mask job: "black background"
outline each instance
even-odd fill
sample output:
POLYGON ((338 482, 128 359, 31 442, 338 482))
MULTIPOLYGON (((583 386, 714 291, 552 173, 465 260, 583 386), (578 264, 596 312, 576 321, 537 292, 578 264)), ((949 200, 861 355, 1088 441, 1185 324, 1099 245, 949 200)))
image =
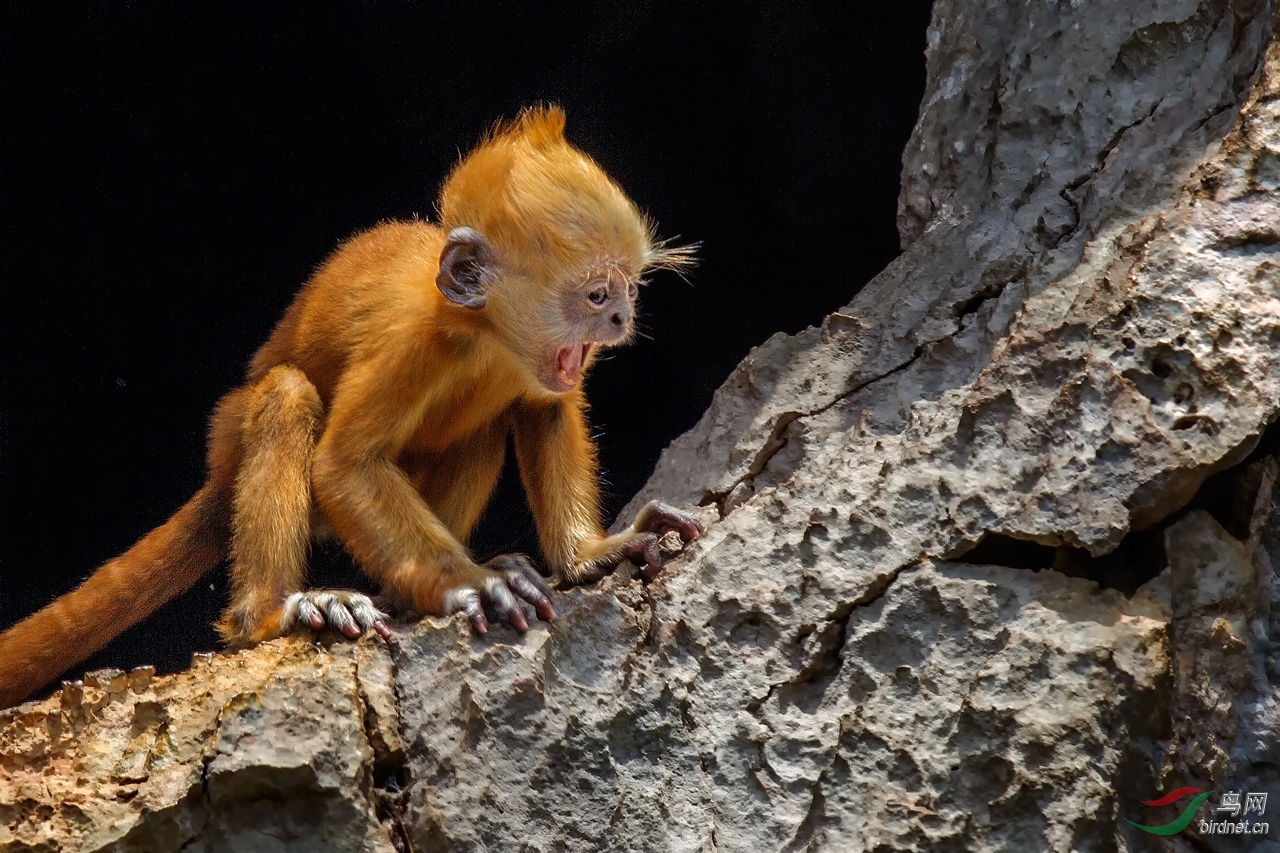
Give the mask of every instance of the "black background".
MULTIPOLYGON (((927 1, 892 3, 615 3, 576 10, 533 3, 351 4, 338 7, 114 3, 0 12, 4 158, 0 173, 3 359, 0 384, 0 628, 40 607, 168 517, 202 482, 204 426, 215 399, 239 382, 245 365, 310 271, 345 237, 382 219, 432 214, 438 182, 493 121, 541 100, 567 108, 569 139, 597 159, 659 223, 661 235, 703 244, 690 284, 664 273, 642 294, 643 339, 596 367, 588 385, 603 468, 608 518, 643 484, 664 445, 694 424, 733 365, 774 331, 796 332, 840 306, 897 254, 895 215, 901 156, 923 93, 927 1)), ((216 647, 210 624, 226 601, 225 572, 219 571, 73 672, 100 666, 182 668, 193 650, 216 647)), ((508 477, 473 543, 478 553, 535 549, 532 522, 508 477)), ((338 547, 321 548, 314 557, 313 581, 329 584, 361 583, 338 547)))

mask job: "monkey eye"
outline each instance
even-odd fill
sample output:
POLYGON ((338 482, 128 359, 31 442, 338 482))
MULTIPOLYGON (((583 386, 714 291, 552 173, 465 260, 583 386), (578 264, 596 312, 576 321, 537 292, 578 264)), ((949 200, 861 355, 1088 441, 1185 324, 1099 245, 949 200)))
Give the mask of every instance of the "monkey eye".
POLYGON ((633 281, 628 284, 628 297, 633 301, 638 297, 639 283, 635 281, 633 281))
POLYGON ((588 298, 593 304, 598 306, 604 304, 608 297, 608 288, 602 285, 595 288, 588 293, 588 298))

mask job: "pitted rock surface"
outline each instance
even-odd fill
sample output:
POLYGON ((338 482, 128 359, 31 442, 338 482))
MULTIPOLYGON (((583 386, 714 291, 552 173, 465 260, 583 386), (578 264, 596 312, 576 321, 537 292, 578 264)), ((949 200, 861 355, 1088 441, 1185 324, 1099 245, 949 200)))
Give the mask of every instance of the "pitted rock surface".
POLYGON ((1280 485, 1280 61, 1275 0, 1014 4, 985 0, 937 0, 928 36, 929 89, 905 161, 898 219, 905 253, 816 328, 764 342, 729 377, 698 426, 672 444, 621 520, 652 498, 698 507, 709 530, 648 585, 625 569, 595 587, 558 592, 558 622, 473 638, 463 619, 423 621, 381 641, 317 645, 298 638, 199 661, 191 672, 163 679, 111 671, 0 716, 0 850, 1053 850, 1271 850, 1280 846, 1280 826, 1269 837, 1147 836, 1130 824, 1173 819, 1141 804, 1177 787, 1280 791, 1280 485))

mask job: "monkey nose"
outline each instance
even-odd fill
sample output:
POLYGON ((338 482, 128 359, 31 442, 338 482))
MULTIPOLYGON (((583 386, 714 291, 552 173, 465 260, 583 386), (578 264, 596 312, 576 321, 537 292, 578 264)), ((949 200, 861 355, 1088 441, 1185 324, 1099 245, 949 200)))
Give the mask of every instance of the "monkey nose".
POLYGON ((624 325, 623 319, 620 313, 615 313, 611 316, 610 320, 612 324, 620 328, 624 325))

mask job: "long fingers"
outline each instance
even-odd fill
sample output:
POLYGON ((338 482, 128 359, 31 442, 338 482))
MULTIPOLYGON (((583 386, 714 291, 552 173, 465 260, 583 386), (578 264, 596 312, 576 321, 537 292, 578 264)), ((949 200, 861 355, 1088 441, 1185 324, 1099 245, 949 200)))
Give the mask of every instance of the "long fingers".
POLYGON ((446 615, 465 611, 475 630, 480 635, 487 633, 488 627, 480 594, 477 590, 467 587, 462 587, 450 591, 445 596, 443 608, 446 615))
POLYGON ((523 611, 517 601, 516 597, 508 586, 504 575, 498 574, 487 580, 486 585, 487 596, 499 612, 506 614, 508 622, 519 631, 523 632, 528 630, 528 624, 523 611))
POLYGON ((516 554, 504 554, 496 557, 489 561, 488 566, 498 572, 508 588, 517 596, 532 605, 540 618, 545 621, 554 620, 557 616, 553 603, 552 593, 546 582, 524 555, 516 554))
POLYGON ((295 593, 286 600, 285 609, 285 616, 281 624, 286 627, 292 627, 294 623, 304 624, 314 630, 318 630, 324 627, 324 617, 320 610, 302 593, 295 593), (295 619, 290 620, 291 609, 295 619))
POLYGON ((623 556, 636 560, 640 560, 644 562, 643 573, 647 579, 652 580, 658 575, 663 567, 658 535, 654 533, 643 533, 637 535, 624 549, 623 556))
POLYGON ((704 527, 694 516, 657 501, 651 501, 642 510, 638 517, 636 529, 641 531, 654 533, 660 535, 671 530, 678 532, 683 542, 688 543, 700 537, 705 531, 704 527))
POLYGON ((545 621, 550 621, 557 618, 550 591, 542 580, 541 576, 527 574, 522 572, 513 572, 506 576, 508 584, 516 594, 532 605, 538 614, 539 618, 545 621))
POLYGON ((317 631, 327 626, 341 632, 349 638, 359 637, 364 631, 373 630, 385 639, 391 635, 386 623, 388 615, 377 608, 368 597, 360 593, 344 590, 310 590, 292 594, 285 600, 281 622, 281 634, 301 626, 317 631))
POLYGON ((489 561, 488 566, 499 572, 508 587, 519 597, 533 606, 541 620, 550 621, 557 617, 552 600, 552 593, 545 581, 523 554, 507 554, 496 557, 489 561))
POLYGON ((552 600, 552 592, 525 556, 509 554, 496 557, 486 565, 486 576, 479 581, 458 586, 446 593, 443 608, 446 614, 465 612, 477 633, 486 634, 488 629, 487 609, 496 618, 503 618, 518 631, 528 631, 529 623, 521 602, 531 604, 541 620, 550 621, 557 617, 552 600))

